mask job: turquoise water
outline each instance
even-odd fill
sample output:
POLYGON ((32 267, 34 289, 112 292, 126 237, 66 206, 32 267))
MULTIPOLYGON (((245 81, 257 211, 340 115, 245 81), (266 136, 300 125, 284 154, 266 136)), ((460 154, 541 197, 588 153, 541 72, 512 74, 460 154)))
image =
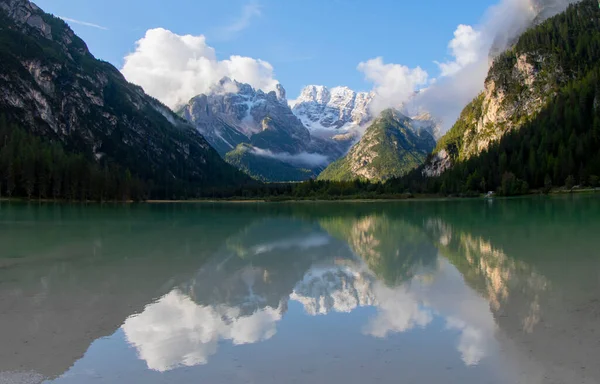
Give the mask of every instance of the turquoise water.
POLYGON ((600 199, 595 196, 500 200, 387 202, 358 204, 185 204, 110 206, 0 204, 0 383, 553 383, 600 383, 600 199))

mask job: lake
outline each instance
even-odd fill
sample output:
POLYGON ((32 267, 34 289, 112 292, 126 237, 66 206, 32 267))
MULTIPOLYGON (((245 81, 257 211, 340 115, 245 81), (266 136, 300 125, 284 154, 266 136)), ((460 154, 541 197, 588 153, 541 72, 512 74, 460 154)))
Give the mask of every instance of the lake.
POLYGON ((91 205, 30 204, 0 203, 0 383, 461 383, 600 383, 600 198, 593 196, 540 198, 362 203, 91 205))

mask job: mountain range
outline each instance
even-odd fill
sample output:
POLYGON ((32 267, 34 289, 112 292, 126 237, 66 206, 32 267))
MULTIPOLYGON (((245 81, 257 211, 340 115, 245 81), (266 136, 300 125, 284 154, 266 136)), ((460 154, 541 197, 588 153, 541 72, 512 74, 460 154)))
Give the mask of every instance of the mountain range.
POLYGON ((2 149, 4 183, 9 194, 31 195, 37 193, 43 198, 51 190, 55 192, 53 197, 90 198, 90 190, 120 190, 128 198, 132 178, 145 184, 148 196, 167 198, 199 195, 207 188, 234 186, 246 182, 248 178, 224 162, 197 130, 158 101, 145 94, 141 88, 127 82, 121 73, 111 65, 95 58, 81 39, 77 37, 64 21, 44 12, 29 0, 0 0, 0 122, 4 145, 2 149), (22 180, 15 189, 11 186, 22 180))
POLYGON ((0 191, 10 196, 43 197, 78 199, 183 198, 220 195, 224 190, 239 191, 253 179, 268 182, 293 182, 311 179, 384 181, 408 176, 399 189, 426 184, 436 192, 495 188, 524 190, 528 187, 562 183, 568 176, 584 185, 600 172, 594 152, 598 141, 594 130, 597 112, 596 58, 598 53, 597 19, 598 8, 593 0, 584 0, 555 17, 547 18, 563 10, 570 0, 531 0, 532 28, 510 42, 508 50, 489 53, 492 59, 483 92, 467 106, 454 126, 441 137, 439 122, 428 112, 411 113, 400 104, 397 110, 378 111, 374 108, 375 92, 356 92, 346 87, 306 86, 296 100, 288 101, 284 88, 279 83, 271 93, 225 77, 204 94, 194 97, 175 113, 128 81, 113 66, 94 57, 80 38, 60 19, 45 13, 28 0, 0 0, 0 191))
MULTIPOLYGON (((296 100, 288 102, 284 88, 278 83, 276 90, 269 93, 225 77, 207 93, 195 97, 178 112, 180 116, 192 123, 225 160, 260 181, 301 181, 317 177, 330 164, 338 161, 346 155, 351 146, 361 141, 361 148, 374 146, 373 136, 364 136, 375 119, 372 106, 375 95, 371 93, 353 91, 346 87, 306 86, 296 100)), ((387 162, 398 162, 386 165, 392 172, 382 171, 386 178, 401 175, 413 168, 422 164, 427 153, 422 153, 423 149, 430 151, 427 146, 418 148, 417 152, 403 153, 404 149, 401 144, 393 150, 403 152, 389 158, 387 162)), ((410 130, 424 130, 434 137, 439 133, 439 125, 427 112, 410 119, 410 130)), ((408 131, 395 130, 392 136, 404 143, 413 141, 413 137, 403 138, 408 131)), ((375 181, 375 173, 364 171, 359 176, 375 181)), ((358 174, 349 173, 344 178, 358 177, 358 174)), ((378 140, 386 141, 386 131, 378 140)), ((374 165, 369 168, 374 171, 380 166, 374 165)), ((323 177, 327 178, 330 172, 326 172, 323 177)))
POLYGON ((281 85, 277 85, 277 91, 267 93, 225 77, 207 93, 195 97, 179 111, 179 115, 189 121, 227 161, 257 179, 264 181, 300 181, 316 177, 330 162, 343 155, 351 144, 351 140, 333 140, 320 136, 309 130, 293 112, 288 103, 284 89, 281 85))

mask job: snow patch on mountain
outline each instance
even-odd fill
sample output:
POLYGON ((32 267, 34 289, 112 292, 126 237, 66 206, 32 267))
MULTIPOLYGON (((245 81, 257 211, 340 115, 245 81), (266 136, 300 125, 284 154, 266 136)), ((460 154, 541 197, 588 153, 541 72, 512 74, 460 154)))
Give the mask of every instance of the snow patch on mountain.
POLYGON ((310 131, 333 131, 337 133, 347 132, 356 129, 369 123, 372 119, 369 107, 374 97, 374 93, 360 92, 354 91, 347 87, 335 87, 330 89, 324 86, 315 85, 311 85, 304 88, 298 98, 290 103, 294 113, 310 131))
MULTIPOLYGON (((374 99, 376 95, 372 92, 357 92, 345 87, 335 87, 330 89, 320 85, 311 85, 304 88, 298 98, 289 102, 293 112, 302 123, 314 135, 335 140, 339 138, 350 139, 358 141, 375 118, 371 111, 374 99)), ((415 93, 409 101, 398 106, 397 110, 403 114, 412 118, 415 124, 431 133, 436 139, 440 137, 441 133, 442 122, 421 108, 414 106, 412 101, 419 93, 415 93)))

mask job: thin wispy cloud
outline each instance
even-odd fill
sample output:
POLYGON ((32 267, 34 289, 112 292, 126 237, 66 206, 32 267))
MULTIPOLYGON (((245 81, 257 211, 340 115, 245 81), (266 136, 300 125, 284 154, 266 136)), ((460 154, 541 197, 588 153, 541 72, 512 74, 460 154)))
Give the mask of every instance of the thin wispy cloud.
POLYGON ((87 22, 74 19, 66 17, 58 16, 64 21, 80 25, 94 28, 103 30, 107 30, 109 29, 105 27, 97 24, 87 22))
POLYGON ((253 19, 262 16, 262 8, 260 4, 256 1, 252 1, 243 6, 241 14, 237 18, 227 25, 220 28, 219 30, 219 34, 222 38, 226 39, 231 38, 240 32, 244 30, 249 27, 253 19))

